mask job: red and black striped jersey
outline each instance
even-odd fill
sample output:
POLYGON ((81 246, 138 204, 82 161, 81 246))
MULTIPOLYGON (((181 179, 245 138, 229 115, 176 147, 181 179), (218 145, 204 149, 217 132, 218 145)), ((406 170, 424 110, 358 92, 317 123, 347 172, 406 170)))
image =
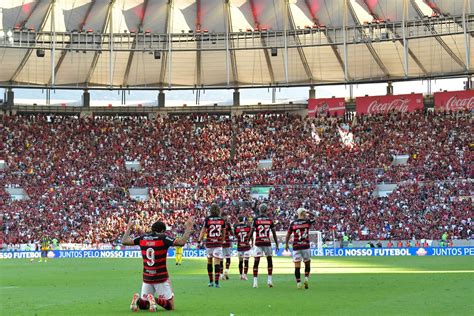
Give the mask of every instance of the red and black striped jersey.
POLYGON ((301 250, 310 248, 309 233, 311 225, 315 222, 313 220, 301 219, 297 219, 290 224, 288 231, 289 234, 294 236, 293 241, 293 250, 301 250))
POLYGON ((270 231, 274 229, 274 224, 272 219, 265 215, 260 215, 255 218, 254 219, 253 223, 253 227, 256 233, 255 245, 258 246, 271 246, 270 233, 270 231))
POLYGON ((153 232, 141 236, 134 239, 134 244, 140 246, 143 259, 143 263, 144 267, 143 272, 143 283, 164 283, 169 277, 166 265, 167 253, 169 247, 173 245, 175 239, 164 234, 158 234, 153 232))
POLYGON ((229 222, 226 222, 225 225, 226 231, 225 240, 222 246, 224 248, 228 248, 232 247, 231 236, 233 235, 232 230, 232 228, 229 222))
POLYGON ((225 232, 225 223, 223 219, 219 216, 209 216, 205 218, 204 225, 206 229, 207 238, 206 241, 206 247, 209 248, 222 247, 222 237, 225 232))
POLYGON ((250 250, 250 242, 249 244, 250 238, 250 233, 251 227, 247 224, 239 224, 241 223, 234 225, 234 232, 237 239, 237 250, 240 251, 246 251, 250 250))

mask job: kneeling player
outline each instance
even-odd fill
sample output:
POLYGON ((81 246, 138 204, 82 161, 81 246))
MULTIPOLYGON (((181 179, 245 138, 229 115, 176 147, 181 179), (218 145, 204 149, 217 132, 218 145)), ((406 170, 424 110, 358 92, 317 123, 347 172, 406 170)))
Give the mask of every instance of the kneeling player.
POLYGON ((243 216, 239 216, 238 219, 239 223, 234 226, 234 230, 235 236, 237 240, 237 247, 239 259, 239 271, 241 280, 248 280, 247 275, 249 266, 250 248, 251 250, 250 243, 250 233, 251 227, 245 222, 245 218, 243 216))
POLYGON ((309 287, 308 282, 310 271, 311 256, 310 249, 309 234, 310 228, 314 221, 306 219, 306 210, 300 207, 297 211, 298 218, 291 223, 286 236, 285 247, 287 252, 289 249, 289 243, 290 237, 293 233, 293 261, 295 265, 295 276, 298 288, 301 288, 301 275, 300 273, 301 261, 303 261, 305 265, 305 271, 304 286, 306 290, 309 287))
POLYGON ((180 238, 174 239, 165 234, 166 226, 163 222, 159 221, 155 222, 151 227, 152 231, 137 238, 133 239, 129 238, 132 221, 130 218, 125 234, 122 239, 123 245, 140 245, 143 261, 143 282, 140 297, 138 293, 134 294, 130 307, 132 311, 138 311, 138 309, 147 309, 153 312, 157 311, 157 304, 168 310, 174 309, 174 296, 169 279, 166 265, 167 253, 169 247, 174 246, 184 246, 189 238, 193 228, 193 217, 190 217, 185 224, 186 229, 184 235, 180 238), (153 294, 157 295, 156 300, 153 294))
POLYGON ((220 207, 216 204, 212 204, 210 210, 210 216, 206 217, 204 224, 199 237, 199 242, 200 244, 206 234, 206 250, 208 261, 207 268, 209 279, 208 287, 215 287, 219 288, 220 269, 223 256, 222 245, 225 239, 226 230, 225 227, 225 223, 222 217, 220 217, 220 207), (215 277, 213 281, 213 263, 214 265, 215 277))

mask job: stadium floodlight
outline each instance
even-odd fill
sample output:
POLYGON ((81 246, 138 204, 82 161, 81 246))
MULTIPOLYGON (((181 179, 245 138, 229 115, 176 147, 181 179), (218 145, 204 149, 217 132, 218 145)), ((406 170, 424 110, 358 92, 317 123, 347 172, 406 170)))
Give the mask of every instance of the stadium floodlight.
POLYGON ((7 35, 7 37, 11 38, 13 36, 13 32, 10 30, 12 29, 8 30, 7 35))

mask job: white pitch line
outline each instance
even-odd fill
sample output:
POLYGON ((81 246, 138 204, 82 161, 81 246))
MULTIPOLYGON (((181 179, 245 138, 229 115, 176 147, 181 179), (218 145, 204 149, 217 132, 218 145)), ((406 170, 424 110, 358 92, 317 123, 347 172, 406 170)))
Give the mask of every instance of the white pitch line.
POLYGON ((338 271, 332 271, 328 270, 318 271, 317 269, 313 269, 315 274, 377 274, 381 273, 386 274, 453 274, 470 273, 474 273, 474 270, 443 270, 421 271, 414 271, 392 270, 388 269, 371 271, 353 269, 351 272, 351 269, 342 269, 338 271))

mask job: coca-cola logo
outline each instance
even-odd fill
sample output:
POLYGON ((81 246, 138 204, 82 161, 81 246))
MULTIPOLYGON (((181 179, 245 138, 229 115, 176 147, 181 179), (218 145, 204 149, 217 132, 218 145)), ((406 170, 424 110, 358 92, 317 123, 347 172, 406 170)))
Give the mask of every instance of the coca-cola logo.
POLYGON ((449 98, 445 106, 446 110, 460 110, 467 109, 472 110, 474 107, 474 96, 469 97, 465 98, 457 98, 457 96, 451 96, 453 97, 449 98))
POLYGON ((368 107, 367 112, 370 113, 385 113, 394 110, 402 112, 406 112, 409 110, 410 100, 411 99, 398 98, 400 99, 394 99, 389 102, 384 102, 386 103, 381 102, 378 99, 371 102, 368 107))
POLYGON ((329 106, 328 103, 324 102, 326 103, 324 103, 320 105, 318 105, 317 109, 316 109, 318 113, 324 113, 328 111, 329 110, 329 106))

